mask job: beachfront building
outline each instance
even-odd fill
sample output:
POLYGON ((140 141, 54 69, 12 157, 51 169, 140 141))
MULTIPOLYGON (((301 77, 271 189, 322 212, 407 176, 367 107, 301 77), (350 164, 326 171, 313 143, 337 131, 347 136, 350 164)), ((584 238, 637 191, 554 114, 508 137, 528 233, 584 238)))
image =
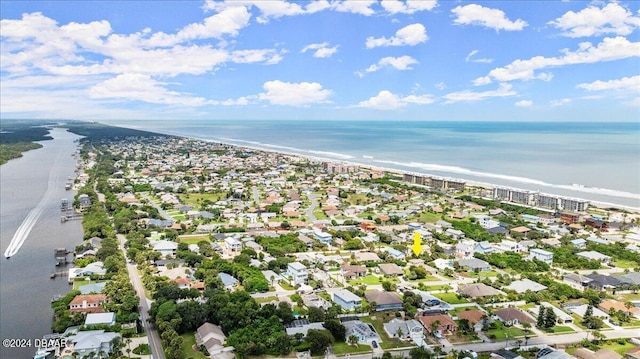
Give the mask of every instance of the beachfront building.
POLYGON ((589 202, 585 200, 572 198, 560 197, 559 200, 559 208, 563 210, 579 212, 584 212, 588 208, 589 202))

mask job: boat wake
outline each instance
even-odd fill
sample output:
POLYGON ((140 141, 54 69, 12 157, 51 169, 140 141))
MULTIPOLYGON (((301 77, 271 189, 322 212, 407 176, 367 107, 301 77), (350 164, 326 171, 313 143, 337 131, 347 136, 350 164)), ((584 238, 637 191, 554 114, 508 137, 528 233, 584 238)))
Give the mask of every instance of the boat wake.
POLYGON ((4 253, 5 258, 9 258, 17 254, 32 230, 37 223, 46 206, 50 202, 57 184, 57 177, 54 173, 62 156, 58 155, 54 164, 50 171, 46 192, 38 204, 28 214, 18 228, 4 253))

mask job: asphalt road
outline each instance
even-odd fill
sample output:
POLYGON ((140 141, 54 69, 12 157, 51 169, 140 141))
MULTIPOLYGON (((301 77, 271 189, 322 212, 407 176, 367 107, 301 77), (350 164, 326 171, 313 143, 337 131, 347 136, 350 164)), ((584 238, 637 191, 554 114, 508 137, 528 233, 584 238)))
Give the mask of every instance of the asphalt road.
MULTIPOLYGON (((153 359, 165 359, 165 355, 161 344, 160 337, 156 329, 151 326, 148 322, 148 312, 150 308, 150 302, 146 297, 141 279, 137 269, 137 265, 132 264, 131 265, 127 259, 126 264, 130 279, 138 296, 140 299, 140 318, 142 322, 142 325, 147 335, 153 359)), ((126 238, 122 235, 117 235, 120 243, 120 248, 126 256, 126 251, 123 244, 126 242, 126 238)))

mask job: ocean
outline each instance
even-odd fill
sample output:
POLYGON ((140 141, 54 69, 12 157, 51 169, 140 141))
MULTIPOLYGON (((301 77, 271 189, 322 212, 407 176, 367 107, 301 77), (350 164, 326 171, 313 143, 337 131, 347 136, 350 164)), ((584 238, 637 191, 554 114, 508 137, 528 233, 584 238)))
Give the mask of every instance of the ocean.
POLYGON ((512 122, 447 122, 355 121, 259 121, 184 120, 166 121, 144 120, 119 120, 110 124, 164 133, 337 161, 345 161, 410 172, 462 179, 475 183, 506 186, 578 198, 636 208, 640 208, 640 123, 512 122))

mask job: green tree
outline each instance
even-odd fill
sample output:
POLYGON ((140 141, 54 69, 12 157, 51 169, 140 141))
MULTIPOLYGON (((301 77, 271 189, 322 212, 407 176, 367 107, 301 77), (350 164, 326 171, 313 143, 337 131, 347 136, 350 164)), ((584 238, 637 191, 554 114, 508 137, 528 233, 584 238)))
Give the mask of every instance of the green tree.
POLYGON ((312 354, 317 355, 324 354, 326 348, 334 342, 334 339, 331 333, 327 330, 310 329, 307 334, 305 341, 308 344, 312 354))

